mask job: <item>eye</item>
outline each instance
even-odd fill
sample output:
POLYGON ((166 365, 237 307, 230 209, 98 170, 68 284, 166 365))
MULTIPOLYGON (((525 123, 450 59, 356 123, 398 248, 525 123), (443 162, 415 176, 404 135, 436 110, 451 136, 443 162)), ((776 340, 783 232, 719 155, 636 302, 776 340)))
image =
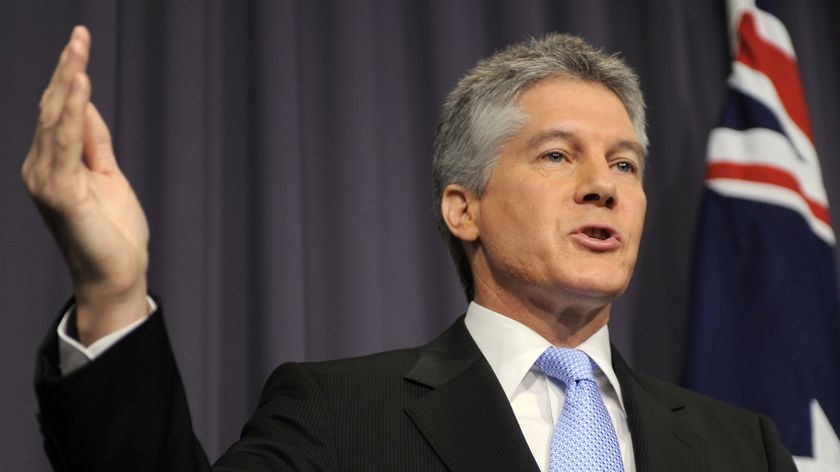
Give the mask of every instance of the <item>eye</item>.
POLYGON ((567 158, 566 154, 560 151, 550 151, 542 155, 543 159, 553 162, 563 162, 567 158))
POLYGON ((626 173, 636 173, 638 169, 637 165, 630 161, 623 160, 615 163, 614 166, 619 172, 626 173))

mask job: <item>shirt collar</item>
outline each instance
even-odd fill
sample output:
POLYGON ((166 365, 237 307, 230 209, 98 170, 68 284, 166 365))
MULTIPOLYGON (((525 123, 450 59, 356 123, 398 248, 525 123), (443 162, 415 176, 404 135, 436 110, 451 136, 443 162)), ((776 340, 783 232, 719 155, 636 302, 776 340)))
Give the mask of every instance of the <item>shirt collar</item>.
MULTIPOLYGON (((539 357, 552 344, 531 328, 511 318, 488 309, 472 301, 468 308, 465 319, 466 327, 493 370, 509 400, 539 357)), ((609 384, 616 392, 622 411, 624 406, 620 385, 613 369, 608 327, 605 325, 577 347, 591 358, 605 376, 609 384)))

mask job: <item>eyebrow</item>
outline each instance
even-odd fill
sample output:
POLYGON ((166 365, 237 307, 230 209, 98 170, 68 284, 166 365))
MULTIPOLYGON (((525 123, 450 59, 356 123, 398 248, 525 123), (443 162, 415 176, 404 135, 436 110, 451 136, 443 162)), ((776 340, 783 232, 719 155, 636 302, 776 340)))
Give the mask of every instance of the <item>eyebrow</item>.
POLYGON ((635 141, 629 140, 621 140, 613 146, 614 149, 621 150, 628 150, 637 154, 642 161, 646 160, 646 152, 643 146, 639 143, 635 141))
MULTIPOLYGON (((528 148, 534 148, 547 141, 554 139, 559 139, 576 140, 579 136, 575 133, 570 131, 559 129, 549 129, 538 133, 530 138, 526 144, 528 148)), ((612 150, 627 150, 636 153, 642 161, 646 160, 646 153, 644 147, 636 141, 632 140, 620 140, 612 146, 612 150)))
POLYGON ((576 134, 572 132, 559 129, 550 129, 548 130, 542 131, 531 137, 525 145, 529 148, 533 148, 547 141, 554 139, 571 139, 576 137, 576 134))

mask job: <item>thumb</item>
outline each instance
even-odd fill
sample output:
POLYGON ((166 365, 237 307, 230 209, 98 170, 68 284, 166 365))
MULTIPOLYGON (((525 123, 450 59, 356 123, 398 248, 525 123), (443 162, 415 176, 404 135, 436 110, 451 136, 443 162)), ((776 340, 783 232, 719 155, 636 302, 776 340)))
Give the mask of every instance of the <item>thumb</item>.
POLYGON ((104 173, 118 171, 119 169, 115 157, 110 132, 104 120, 96 108, 92 103, 88 103, 85 111, 83 160, 87 166, 91 171, 104 173))

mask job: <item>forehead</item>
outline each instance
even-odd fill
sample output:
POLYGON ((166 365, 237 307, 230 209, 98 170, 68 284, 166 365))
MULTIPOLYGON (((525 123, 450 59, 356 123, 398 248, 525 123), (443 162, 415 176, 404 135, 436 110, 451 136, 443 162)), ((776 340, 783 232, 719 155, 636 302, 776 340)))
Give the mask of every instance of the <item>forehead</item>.
POLYGON ((644 157, 645 152, 629 114, 623 103, 614 92, 602 84, 581 79, 556 76, 539 81, 526 89, 518 96, 517 105, 524 118, 522 127, 517 136, 532 142, 543 137, 562 137, 566 135, 584 136, 622 143, 623 147, 630 147, 644 157))
POLYGON ((574 77, 553 76, 538 81, 521 91, 517 99, 517 103, 522 111, 531 114, 570 111, 590 111, 594 113, 601 113, 604 117, 623 121, 632 129, 632 121, 626 108, 618 95, 606 86, 600 83, 574 77))

